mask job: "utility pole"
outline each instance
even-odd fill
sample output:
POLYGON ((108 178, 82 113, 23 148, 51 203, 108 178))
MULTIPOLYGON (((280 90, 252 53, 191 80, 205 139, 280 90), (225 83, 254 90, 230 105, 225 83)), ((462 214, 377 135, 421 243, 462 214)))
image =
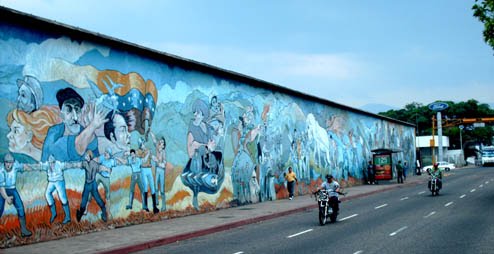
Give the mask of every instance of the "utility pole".
POLYGON ((462 131, 464 127, 465 126, 461 125, 459 126, 460 134, 460 140, 461 156, 461 162, 463 165, 464 158, 464 154, 462 142, 462 131))

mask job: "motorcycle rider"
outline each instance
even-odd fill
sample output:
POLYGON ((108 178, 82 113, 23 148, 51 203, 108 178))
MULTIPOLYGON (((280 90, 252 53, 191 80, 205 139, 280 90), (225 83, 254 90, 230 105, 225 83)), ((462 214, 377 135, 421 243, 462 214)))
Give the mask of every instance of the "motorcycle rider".
POLYGON ((317 189, 314 193, 319 192, 317 191, 325 189, 324 190, 328 191, 329 197, 329 202, 334 204, 336 214, 339 210, 339 203, 338 194, 342 192, 340 192, 340 187, 339 183, 335 180, 331 174, 326 174, 326 179, 327 181, 322 183, 321 186, 317 188, 317 189))
MULTIPOLYGON (((443 173, 442 169, 438 168, 439 164, 437 163, 438 162, 434 163, 433 167, 429 172, 428 171, 429 175, 434 176, 437 178, 437 184, 439 191, 442 187, 442 179, 443 173)), ((428 187, 430 190, 431 186, 431 180, 429 180, 428 183, 428 187)))

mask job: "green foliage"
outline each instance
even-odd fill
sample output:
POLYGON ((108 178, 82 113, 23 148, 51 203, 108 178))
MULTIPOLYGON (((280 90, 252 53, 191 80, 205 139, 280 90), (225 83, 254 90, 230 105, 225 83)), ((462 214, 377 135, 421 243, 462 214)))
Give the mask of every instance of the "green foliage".
MULTIPOLYGON (((406 105, 403 109, 395 110, 391 110, 379 113, 380 115, 392 118, 417 125, 417 136, 432 134, 432 117, 437 113, 429 109, 427 105, 423 105, 419 103, 413 102, 406 105)), ((494 117, 494 110, 487 104, 480 104, 477 100, 471 99, 465 102, 460 102, 456 103, 451 101, 444 101, 450 106, 442 112, 443 121, 454 119, 477 118, 494 117)), ((494 131, 492 127, 492 123, 486 125, 486 127, 474 128, 471 126, 464 126, 465 128, 462 132, 463 145, 468 141, 479 142, 490 146, 494 134, 494 131)), ((449 136, 451 147, 459 148, 460 146, 459 134, 460 130, 458 126, 455 126, 447 128, 443 128, 443 135, 449 136)))
POLYGON ((483 0, 481 1, 475 0, 475 3, 472 8, 474 12, 473 16, 478 18, 480 22, 484 23, 484 29, 483 34, 485 42, 489 45, 494 49, 494 0, 483 0))

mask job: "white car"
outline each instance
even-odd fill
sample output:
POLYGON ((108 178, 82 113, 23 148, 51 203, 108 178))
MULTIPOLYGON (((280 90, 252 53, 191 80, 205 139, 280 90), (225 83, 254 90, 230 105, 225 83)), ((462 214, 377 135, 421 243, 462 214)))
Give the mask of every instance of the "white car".
MULTIPOLYGON (((441 161, 436 163, 440 164, 438 166, 438 167, 443 170, 446 171, 450 171, 451 169, 455 169, 455 165, 452 163, 450 163, 445 161, 441 161)), ((422 168, 422 172, 429 172, 427 171, 433 168, 433 165, 427 165, 429 166, 425 166, 422 168)))

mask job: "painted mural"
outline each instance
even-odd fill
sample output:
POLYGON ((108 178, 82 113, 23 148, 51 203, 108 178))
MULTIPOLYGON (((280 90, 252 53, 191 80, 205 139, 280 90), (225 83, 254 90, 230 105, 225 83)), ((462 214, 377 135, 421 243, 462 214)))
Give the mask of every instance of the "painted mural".
POLYGON ((0 248, 66 237, 103 228, 140 223, 251 203, 270 201, 288 197, 283 176, 290 165, 300 181, 295 195, 303 195, 326 174, 334 174, 344 185, 360 184, 367 161, 372 157, 372 149, 385 147, 400 150, 395 156, 402 161, 414 161, 414 129, 409 126, 284 94, 275 90, 256 87, 230 79, 159 61, 96 42, 40 30, 33 30, 0 18, 0 104, 0 154, 0 248))

